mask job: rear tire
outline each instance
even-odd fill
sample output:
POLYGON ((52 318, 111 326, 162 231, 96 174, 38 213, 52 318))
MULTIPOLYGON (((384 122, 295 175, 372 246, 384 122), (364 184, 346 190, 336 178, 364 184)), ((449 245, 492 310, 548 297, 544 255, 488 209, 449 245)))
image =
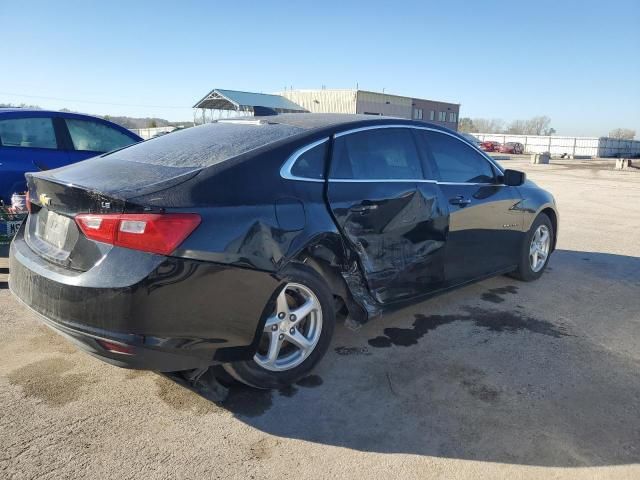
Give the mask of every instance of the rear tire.
POLYGON ((326 283, 318 273, 304 266, 289 267, 284 276, 284 287, 278 294, 274 305, 266 320, 258 350, 251 360, 224 364, 223 368, 233 378, 249 386, 262 389, 282 388, 296 382, 308 374, 322 358, 329 347, 335 326, 335 314, 333 297, 326 283))
POLYGON ((521 250, 518 268, 510 275, 522 281, 530 281, 537 280, 545 270, 552 252, 554 234, 552 222, 546 214, 540 213, 534 221, 525 237, 521 250))

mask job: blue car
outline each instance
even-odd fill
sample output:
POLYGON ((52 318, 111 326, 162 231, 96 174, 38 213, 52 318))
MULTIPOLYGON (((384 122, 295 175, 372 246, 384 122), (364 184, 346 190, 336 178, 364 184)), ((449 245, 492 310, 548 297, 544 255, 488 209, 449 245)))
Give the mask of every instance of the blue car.
POLYGON ((25 173, 29 172, 53 169, 77 162, 116 149, 141 141, 141 137, 126 129, 109 121, 87 115, 63 112, 16 108, 0 108, 0 200, 9 205, 12 193, 26 191, 25 173))

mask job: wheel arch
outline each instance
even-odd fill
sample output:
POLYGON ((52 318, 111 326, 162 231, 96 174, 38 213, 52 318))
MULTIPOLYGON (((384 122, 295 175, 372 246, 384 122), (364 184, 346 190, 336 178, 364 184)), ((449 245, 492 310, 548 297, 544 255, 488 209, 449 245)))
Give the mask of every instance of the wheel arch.
POLYGON ((549 218, 552 224, 553 230, 553 241, 551 247, 551 251, 555 250, 557 241, 558 231, 558 216, 556 210, 550 206, 546 206, 539 211, 538 214, 542 213, 546 214, 549 218))
POLYGON ((321 276, 328 286, 333 296, 339 298, 344 304, 348 311, 349 317, 359 323, 365 323, 371 316, 363 305, 367 301, 354 294, 354 289, 342 274, 347 271, 350 265, 354 263, 352 254, 339 233, 333 233, 326 233, 312 240, 292 255, 279 271, 284 270, 287 266, 296 265, 312 269, 321 276))
POLYGON ((546 214, 551 221, 554 233, 553 237, 552 250, 555 250, 558 235, 559 225, 559 214, 556 207, 555 202, 551 194, 538 188, 533 189, 529 188, 522 191, 523 200, 520 206, 524 214, 523 232, 528 232, 537 217, 542 213, 546 214))

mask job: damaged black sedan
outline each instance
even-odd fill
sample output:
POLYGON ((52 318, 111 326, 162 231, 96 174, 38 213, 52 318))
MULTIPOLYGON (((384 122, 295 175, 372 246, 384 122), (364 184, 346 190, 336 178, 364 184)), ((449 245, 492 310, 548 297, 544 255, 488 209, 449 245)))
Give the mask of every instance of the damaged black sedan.
POLYGON ((389 309, 494 275, 508 273, 526 281, 540 277, 556 244, 558 216, 553 197, 513 170, 506 170, 456 132, 422 122, 361 115, 288 114, 220 121, 147 141, 68 167, 28 175, 30 214, 11 245, 10 288, 18 298, 41 315, 44 322, 89 352, 114 365, 160 371, 196 370, 219 364, 237 380, 258 388, 282 387, 307 374, 327 351, 338 315, 347 315, 349 322, 364 322, 389 309))

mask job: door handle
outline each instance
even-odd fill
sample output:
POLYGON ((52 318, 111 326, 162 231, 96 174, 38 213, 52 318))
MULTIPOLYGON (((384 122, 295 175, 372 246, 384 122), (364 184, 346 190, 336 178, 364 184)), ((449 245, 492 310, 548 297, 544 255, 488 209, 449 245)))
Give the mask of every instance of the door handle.
POLYGON ((457 205, 463 207, 468 205, 472 202, 471 201, 470 199, 466 199, 461 195, 456 196, 456 197, 449 199, 449 203, 452 205, 457 205))
POLYGON ((372 210, 373 210, 377 209, 377 205, 357 205, 359 206, 354 206, 350 208, 350 212, 364 214, 372 210))

